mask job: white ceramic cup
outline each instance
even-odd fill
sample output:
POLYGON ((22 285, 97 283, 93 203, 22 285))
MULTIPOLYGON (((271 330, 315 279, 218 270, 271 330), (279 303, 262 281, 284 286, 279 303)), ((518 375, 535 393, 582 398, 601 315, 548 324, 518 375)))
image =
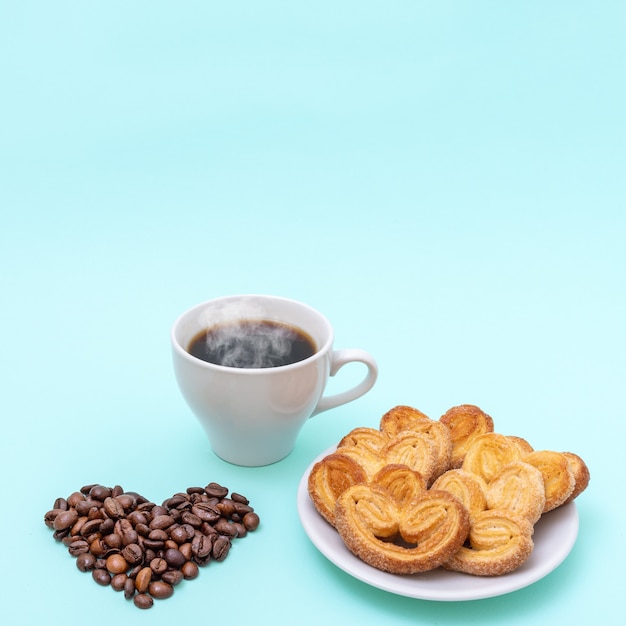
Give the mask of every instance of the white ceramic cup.
POLYGON ((197 305, 181 315, 172 326, 171 338, 175 376, 183 397, 206 431, 211 448, 221 458, 234 464, 245 466, 263 466, 279 461, 291 452, 301 428, 310 417, 357 399, 369 391, 377 380, 378 370, 376 362, 369 353, 358 349, 333 350, 333 327, 322 314, 305 304, 284 298, 266 295, 239 295, 219 298, 197 305), (216 365, 193 356, 188 351, 190 342, 200 333, 216 325, 240 320, 268 320, 293 326, 303 331, 313 340, 316 350, 313 356, 292 364, 265 368, 244 368, 216 365), (350 389, 334 395, 323 396, 329 376, 334 376, 341 367, 350 362, 359 362, 366 365, 367 371, 361 382, 350 389))

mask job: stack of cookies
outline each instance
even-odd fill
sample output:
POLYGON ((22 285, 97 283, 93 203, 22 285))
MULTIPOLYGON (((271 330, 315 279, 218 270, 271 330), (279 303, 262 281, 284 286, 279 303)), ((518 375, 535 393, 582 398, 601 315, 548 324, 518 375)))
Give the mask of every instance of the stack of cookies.
POLYGON ((358 427, 342 438, 336 449, 314 465, 308 478, 308 491, 315 508, 338 532, 349 550, 365 562, 378 569, 397 574, 415 574, 440 567, 479 576, 496 576, 514 571, 532 554, 534 526, 542 515, 573 500, 587 487, 590 477, 588 467, 580 456, 571 452, 536 450, 524 438, 495 432, 493 419, 478 407, 467 404, 453 407, 436 421, 410 406, 396 406, 382 416, 378 428, 358 427))

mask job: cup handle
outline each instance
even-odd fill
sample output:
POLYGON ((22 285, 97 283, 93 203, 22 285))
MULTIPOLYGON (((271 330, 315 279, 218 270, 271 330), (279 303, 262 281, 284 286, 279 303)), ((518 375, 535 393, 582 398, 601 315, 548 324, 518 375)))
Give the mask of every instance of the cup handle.
POLYGON ((343 366, 351 362, 360 362, 367 366, 367 373, 363 380, 357 385, 351 389, 331 396, 321 398, 311 417, 327 410, 332 409, 352 401, 362 396, 370 390, 375 383, 378 376, 378 369, 376 361, 368 352, 358 349, 343 349, 333 351, 331 357, 331 363, 330 376, 334 376, 339 370, 343 366))

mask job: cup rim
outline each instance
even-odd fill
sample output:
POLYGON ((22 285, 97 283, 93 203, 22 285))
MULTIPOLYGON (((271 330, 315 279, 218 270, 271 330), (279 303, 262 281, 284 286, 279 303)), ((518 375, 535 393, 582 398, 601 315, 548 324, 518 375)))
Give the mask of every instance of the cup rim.
MULTIPOLYGON (((321 357, 331 349, 334 339, 333 327, 327 317, 315 308, 301 301, 281 296, 276 296, 269 294, 262 294, 249 293, 245 294, 237 294, 212 298, 199 303, 183 311, 175 320, 171 327, 170 334, 170 341, 176 353, 187 361, 203 368, 228 373, 236 373, 244 375, 256 375, 260 373, 283 372, 301 367, 321 357), (177 330, 184 319, 196 312, 221 301, 251 299, 255 298, 282 302, 302 307, 319 318, 327 328, 327 338, 323 345, 319 347, 313 355, 295 363, 265 368, 241 368, 220 365, 202 360, 192 355, 181 345, 176 336, 177 330)), ((303 331, 308 333, 308 329, 302 328, 303 331)))

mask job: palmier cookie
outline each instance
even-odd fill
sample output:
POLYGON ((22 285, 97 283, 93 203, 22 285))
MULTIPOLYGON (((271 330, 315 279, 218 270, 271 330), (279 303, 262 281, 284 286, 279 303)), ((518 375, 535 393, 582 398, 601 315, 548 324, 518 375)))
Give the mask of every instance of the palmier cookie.
POLYGON ((436 461, 433 473, 433 478, 439 476, 449 468, 452 451, 452 443, 450 432, 446 426, 437 420, 432 420, 416 409, 404 406, 400 406, 387 412, 381 420, 380 429, 392 439, 406 432, 420 433, 426 436, 434 446, 436 453, 436 461))
POLYGON ((469 403, 451 408, 438 419, 447 427, 450 433, 452 445, 450 468, 457 468, 461 466, 466 453, 473 440, 480 435, 494 431, 494 423, 492 418, 478 407, 469 403))
POLYGON ((564 503, 565 504, 569 503, 581 494, 587 487, 590 481, 590 472, 588 467, 582 458, 577 454, 570 452, 563 452, 568 461, 570 469, 574 477, 575 485, 573 491, 564 503))
POLYGON ((336 448, 356 447, 360 447, 365 449, 374 454, 379 454, 383 447, 388 442, 389 438, 386 434, 377 429, 365 427, 358 427, 353 429, 341 439, 336 448))
POLYGON ((532 524, 536 523, 543 513, 546 500, 543 477, 540 471, 532 465, 523 461, 514 461, 502 469, 490 483, 486 490, 487 508, 505 510, 525 518, 532 524))
POLYGON ((411 430, 414 422, 421 420, 431 420, 428 416, 417 409, 406 405, 398 405, 386 412, 382 417, 380 421, 380 430, 385 433, 390 437, 393 437, 402 431, 411 430))
POLYGON ((466 509, 453 495, 443 491, 426 491, 408 507, 400 507, 385 489, 370 485, 356 485, 349 488, 338 498, 336 508, 336 527, 348 549, 366 563, 380 570, 396 574, 412 574, 437 568, 455 554, 466 539, 469 528, 469 517, 466 509))
POLYGON ((401 433, 389 441, 381 451, 382 457, 384 461, 383 465, 388 464, 403 464, 420 473, 429 486, 432 481, 437 463, 437 452, 430 438, 423 434, 406 431, 401 433))
POLYGON ((533 451, 532 445, 525 439, 521 437, 517 436, 507 435, 508 439, 517 446, 519 450, 522 457, 529 453, 533 451))
POLYGON ((459 499, 467 509, 471 519, 487 508, 487 502, 485 494, 487 486, 485 482, 478 476, 458 468, 449 470, 438 477, 433 483, 431 487, 433 489, 443 490, 447 491, 459 499))
POLYGON ((513 514, 508 511, 490 509, 484 511, 472 520, 469 535, 469 546, 464 545, 444 564, 444 568, 450 570, 478 576, 496 576, 510 573, 522 565, 530 556, 534 547, 532 536, 534 527, 527 519, 513 514))
POLYGON ((427 487, 426 482, 420 473, 404 465, 398 464, 388 464, 378 471, 374 476, 370 482, 371 485, 386 489, 400 507, 408 505, 415 499, 426 491, 427 487))
POLYGON ((570 463, 565 455, 559 452, 546 450, 532 452, 524 457, 524 461, 534 466, 541 472, 543 479, 545 491, 545 500, 544 513, 552 510, 560 506, 566 502, 574 491, 575 483, 574 475, 570 468, 570 463))
POLYGON ((333 526, 335 525, 335 507, 337 498, 350 486, 357 484, 365 483, 367 479, 365 472, 358 462, 348 456, 337 453, 333 453, 324 457, 313 466, 308 478, 308 492, 312 502, 319 514, 329 523, 333 526))
POLYGON ((376 472, 383 467, 385 463, 382 454, 382 450, 389 440, 387 436, 376 429, 364 427, 360 427, 354 429, 342 438, 338 444, 337 451, 354 459, 363 469, 370 480, 376 472))
POLYGON ((462 465, 463 469, 478 475, 488 484, 507 464, 520 459, 521 453, 518 444, 502 434, 493 432, 481 435, 475 438, 466 453, 462 465))

